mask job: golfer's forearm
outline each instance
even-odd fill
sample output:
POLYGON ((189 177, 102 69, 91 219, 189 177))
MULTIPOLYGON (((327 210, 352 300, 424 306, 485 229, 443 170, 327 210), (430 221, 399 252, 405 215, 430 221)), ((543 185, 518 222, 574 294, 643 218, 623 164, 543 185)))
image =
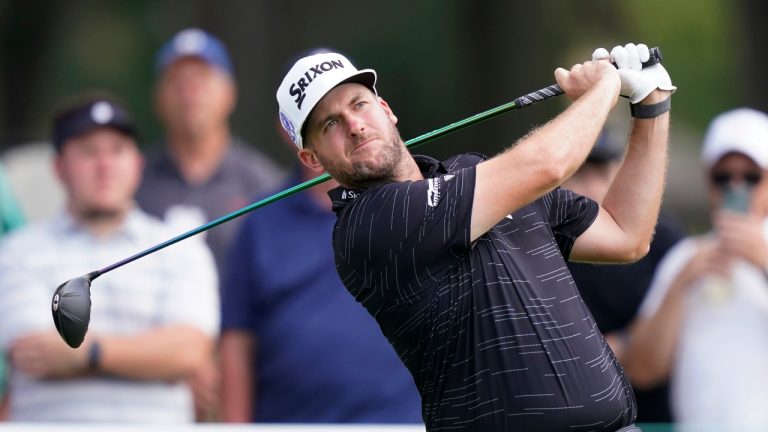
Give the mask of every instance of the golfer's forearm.
POLYGON ((578 99, 560 115, 524 138, 514 147, 495 157, 478 165, 476 173, 475 194, 472 217, 472 239, 476 238, 488 230, 506 215, 535 200, 559 185, 574 172, 583 161, 594 143, 615 101, 615 96, 610 90, 610 81, 602 85, 597 85, 578 99))
POLYGON ((190 326, 177 325, 165 327, 126 337, 110 336, 94 336, 100 346, 100 356, 97 369, 100 373, 138 379, 176 379, 183 378, 202 365, 212 354, 213 343, 209 337, 199 330, 190 326))
POLYGON ((641 258, 647 252, 658 216, 664 188, 668 158, 667 153, 669 112, 652 119, 636 119, 633 124, 628 150, 621 168, 607 194, 602 205, 614 219, 635 249, 641 252, 637 259, 641 258))

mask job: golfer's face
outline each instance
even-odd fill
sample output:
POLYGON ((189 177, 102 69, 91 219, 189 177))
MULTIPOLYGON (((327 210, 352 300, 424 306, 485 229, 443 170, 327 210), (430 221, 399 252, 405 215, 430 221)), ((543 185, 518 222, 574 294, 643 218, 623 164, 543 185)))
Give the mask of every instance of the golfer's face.
POLYGON ((358 84, 343 84, 330 91, 315 107, 308 121, 305 140, 309 148, 327 171, 341 182, 353 186, 357 181, 372 178, 385 178, 390 176, 400 159, 402 144, 395 126, 397 119, 385 101, 379 98, 365 86, 358 84))

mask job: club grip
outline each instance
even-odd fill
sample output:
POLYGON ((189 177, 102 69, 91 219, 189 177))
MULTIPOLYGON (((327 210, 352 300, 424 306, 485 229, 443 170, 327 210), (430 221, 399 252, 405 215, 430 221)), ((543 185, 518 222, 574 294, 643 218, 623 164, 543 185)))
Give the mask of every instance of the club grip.
POLYGON ((564 93, 558 84, 554 84, 519 97, 514 100, 514 103, 516 107, 520 108, 537 103, 550 98, 564 93))
MULTIPOLYGON (((513 103, 516 108, 522 108, 562 94, 565 92, 556 84, 546 87, 535 91, 523 96, 516 98, 513 103)), ((662 62, 663 58, 659 47, 648 48, 650 56, 648 61, 642 63, 643 68, 662 62)))

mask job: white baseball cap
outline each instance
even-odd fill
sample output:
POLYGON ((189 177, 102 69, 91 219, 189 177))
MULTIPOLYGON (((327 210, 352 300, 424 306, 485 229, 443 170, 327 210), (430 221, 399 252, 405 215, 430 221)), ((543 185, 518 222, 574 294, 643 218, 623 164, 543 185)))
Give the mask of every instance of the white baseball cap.
POLYGON ((312 110, 321 99, 331 90, 340 84, 352 82, 363 84, 376 93, 375 85, 377 76, 375 70, 369 69, 358 70, 347 58, 338 53, 329 52, 316 54, 301 58, 293 66, 286 75, 278 89, 276 96, 279 107, 280 123, 292 141, 299 149, 303 149, 303 140, 302 133, 304 124, 312 110))
POLYGON ((724 156, 729 153, 735 152, 743 154, 751 159, 763 169, 768 169, 768 114, 749 108, 739 108, 722 113, 714 118, 710 124, 705 135, 702 151, 702 160, 708 169, 715 164, 724 156))

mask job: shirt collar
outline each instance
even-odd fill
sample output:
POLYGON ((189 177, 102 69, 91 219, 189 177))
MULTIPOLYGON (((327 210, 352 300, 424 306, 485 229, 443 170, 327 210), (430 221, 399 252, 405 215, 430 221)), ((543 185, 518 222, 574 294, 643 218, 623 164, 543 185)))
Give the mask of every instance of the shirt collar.
MULTIPOLYGON (((334 212, 338 212, 363 193, 364 189, 351 188, 343 186, 338 187, 330 190, 328 194, 332 201, 332 208, 334 212)), ((431 157, 422 155, 412 155, 424 178, 431 178, 441 174, 448 174, 445 166, 439 161, 431 157)))

